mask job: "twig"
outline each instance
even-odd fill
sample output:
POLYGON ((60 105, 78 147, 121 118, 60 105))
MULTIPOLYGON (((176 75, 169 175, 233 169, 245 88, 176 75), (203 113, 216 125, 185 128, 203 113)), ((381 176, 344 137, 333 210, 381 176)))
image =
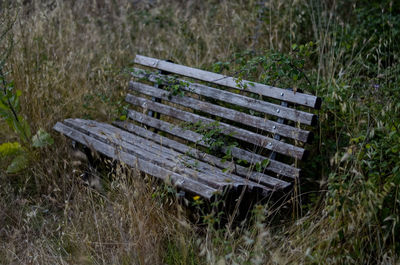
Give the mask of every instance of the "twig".
MULTIPOLYGON (((7 103, 15 119, 19 124, 20 122, 18 116, 16 113, 16 111, 12 105, 9 98, 7 98, 7 103)), ((8 94, 7 93, 6 86, 7 88, 7 83, 5 79, 3 74, 3 70, 1 68, 0 70, 0 76, 2 77, 3 89, 4 95, 8 94)))

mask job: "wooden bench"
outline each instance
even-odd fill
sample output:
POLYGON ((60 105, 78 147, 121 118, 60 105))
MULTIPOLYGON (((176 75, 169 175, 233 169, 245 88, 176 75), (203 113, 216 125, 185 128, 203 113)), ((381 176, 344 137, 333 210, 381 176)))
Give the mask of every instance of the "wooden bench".
POLYGON ((317 123, 317 117, 309 109, 320 109, 321 99, 315 96, 251 82, 143 56, 137 55, 133 63, 154 71, 133 68, 132 75, 135 81, 128 83, 131 94, 127 94, 126 99, 131 105, 127 121, 116 121, 111 125, 91 120, 75 119, 67 119, 54 125, 54 129, 72 139, 106 156, 124 163, 154 177, 170 182, 179 189, 209 199, 216 194, 229 190, 245 189, 267 196, 278 190, 288 189, 300 175, 300 169, 295 167, 296 161, 305 158, 306 152, 304 145, 312 140, 312 133, 309 129, 317 123), (220 144, 221 139, 225 139, 230 142, 220 144))

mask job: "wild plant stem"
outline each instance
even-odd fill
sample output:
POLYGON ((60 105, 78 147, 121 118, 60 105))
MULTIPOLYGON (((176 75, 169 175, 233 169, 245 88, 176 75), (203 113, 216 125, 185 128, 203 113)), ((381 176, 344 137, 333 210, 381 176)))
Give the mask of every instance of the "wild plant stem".
MULTIPOLYGON (((7 98, 7 103, 9 107, 9 108, 13 115, 15 120, 19 123, 20 123, 18 116, 15 109, 12 105, 9 98, 7 98)), ((6 86, 7 88, 7 83, 4 77, 3 71, 4 70, 0 69, 0 76, 3 77, 2 79, 3 91, 5 96, 7 93, 6 86)))

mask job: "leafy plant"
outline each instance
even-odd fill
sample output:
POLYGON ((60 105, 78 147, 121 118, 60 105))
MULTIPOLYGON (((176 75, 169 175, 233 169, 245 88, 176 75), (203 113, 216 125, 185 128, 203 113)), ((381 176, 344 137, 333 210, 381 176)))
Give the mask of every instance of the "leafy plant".
POLYGON ((158 78, 157 80, 157 84, 162 88, 165 90, 169 91, 168 97, 170 100, 172 96, 178 96, 176 95, 183 97, 186 89, 189 85, 190 84, 182 80, 178 80, 176 77, 172 76, 166 76, 166 78, 158 78))
MULTIPOLYGON (((14 82, 7 80, 7 74, 5 71, 6 62, 8 57, 11 52, 13 45, 13 41, 12 37, 8 37, 8 49, 0 56, 0 87, 1 91, 0 96, 0 116, 16 134, 21 142, 5 142, 0 145, 0 155, 4 157, 9 157, 13 159, 7 168, 7 173, 16 173, 24 169, 28 166, 32 148, 41 148, 53 144, 54 141, 49 134, 40 128, 32 138, 31 129, 27 121, 19 114, 21 109, 20 102, 22 91, 15 88, 14 82)), ((6 23, 1 24, 2 28, 5 25, 5 29, 1 28, 0 42, 7 41, 6 38, 9 34, 15 21, 15 19, 6 23)))
POLYGON ((189 88, 189 83, 183 80, 178 79, 176 76, 170 75, 158 75, 157 73, 140 69, 129 69, 128 73, 129 72, 133 73, 135 77, 139 78, 141 80, 152 82, 158 85, 162 89, 169 91, 168 97, 170 100, 172 96, 179 96, 183 97, 186 91, 191 91, 189 88))
POLYGON ((195 123, 188 122, 190 123, 184 123, 183 128, 194 131, 202 135, 201 141, 208 146, 207 152, 215 154, 223 152, 224 154, 222 160, 225 161, 232 158, 232 148, 238 145, 237 141, 232 141, 230 138, 231 134, 227 135, 223 134, 223 130, 218 121, 211 122, 206 124, 200 121, 199 121, 195 123), (226 147, 225 152, 222 151, 222 147, 226 147))
MULTIPOLYGON (((214 155, 221 155, 221 162, 232 161, 234 160, 232 153, 233 148, 237 147, 240 144, 232 139, 233 134, 229 134, 227 135, 223 133, 223 129, 220 125, 218 121, 213 121, 215 122, 205 124, 200 121, 194 123, 184 123, 183 128, 194 131, 202 135, 202 139, 200 141, 207 145, 207 152, 214 155)), ((262 172, 267 167, 269 163, 269 159, 264 159, 263 161, 257 162, 251 165, 249 165, 257 171, 262 172)), ((246 165, 250 164, 246 160, 238 159, 236 162, 240 164, 246 165)), ((229 170, 229 168, 226 168, 222 171, 225 172, 229 170)))
POLYGON ((233 71, 236 77, 236 82, 238 86, 246 90, 248 84, 242 82, 243 79, 256 80, 260 83, 275 86, 291 88, 296 91, 299 88, 309 90, 312 84, 304 69, 307 61, 306 59, 310 57, 315 53, 316 45, 313 41, 307 42, 309 43, 299 45, 297 44, 293 44, 290 53, 286 53, 272 50, 268 50, 260 54, 256 54, 252 51, 248 51, 236 53, 231 61, 232 62, 218 62, 213 65, 213 69, 217 71, 221 71, 225 69, 233 71))

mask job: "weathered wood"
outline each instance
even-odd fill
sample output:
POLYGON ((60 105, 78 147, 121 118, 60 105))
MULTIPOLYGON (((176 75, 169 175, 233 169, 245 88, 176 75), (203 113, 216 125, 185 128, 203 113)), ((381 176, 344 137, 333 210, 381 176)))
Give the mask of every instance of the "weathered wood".
POLYGON ((78 119, 68 119, 63 122, 69 126, 90 136, 100 141, 114 145, 129 153, 180 174, 186 174, 202 183, 206 184, 215 188, 223 188, 229 186, 236 188, 246 186, 251 190, 255 188, 261 190, 267 195, 271 190, 259 184, 241 177, 236 176, 232 174, 222 172, 221 170, 206 163, 195 160, 182 153, 169 148, 115 127, 107 124, 97 122, 78 119))
POLYGON ((196 79, 236 89, 244 90, 261 95, 277 99, 302 105, 317 109, 319 109, 321 104, 321 99, 315 96, 302 93, 298 93, 287 91, 287 90, 258 83, 254 83, 246 80, 241 80, 238 86, 238 80, 231 77, 219 74, 197 69, 172 63, 161 60, 139 55, 136 55, 134 63, 172 73, 177 74, 196 79))
MULTIPOLYGON (((195 83, 180 79, 175 80, 179 82, 184 82, 187 86, 181 86, 180 88, 187 91, 235 105, 260 112, 270 115, 301 123, 307 125, 315 125, 317 121, 317 116, 314 114, 275 104, 269 102, 248 97, 238 94, 204 85, 195 83)), ((131 74, 134 78, 145 79, 154 83, 161 82, 167 82, 168 78, 164 75, 155 73, 146 73, 143 69, 134 68, 131 74)), ((278 133, 280 130, 280 124, 274 124, 278 133)))
POLYGON ((201 196, 205 198, 210 199, 216 194, 220 192, 220 191, 216 189, 185 176, 173 172, 132 155, 120 150, 110 145, 106 144, 80 132, 59 122, 54 127, 55 130, 82 144, 91 147, 98 152, 113 159, 122 161, 124 163, 145 173, 166 181, 170 182, 174 185, 180 188, 184 188, 185 190, 201 196))
POLYGON ((115 121, 113 124, 130 132, 163 145, 193 157, 204 162, 206 162, 221 169, 228 169, 228 171, 249 179, 261 184, 266 185, 272 188, 280 189, 289 187, 291 185, 290 183, 267 175, 259 172, 255 172, 248 168, 235 164, 231 162, 222 162, 221 159, 209 154, 203 152, 199 150, 165 137, 152 132, 144 128, 128 122, 121 122, 115 121))
MULTIPOLYGON (((286 122, 285 119, 281 118, 280 117, 277 121, 278 123, 283 124, 286 122)), ((279 134, 275 134, 274 137, 274 139, 279 140, 281 140, 281 135, 279 134)), ((273 152, 269 155, 270 158, 274 159, 276 158, 276 154, 277 153, 273 152)), ((283 101, 281 103, 282 106, 287 107, 288 105, 288 103, 283 101)))
POLYGON ((218 179, 213 172, 208 172, 209 176, 205 175, 201 172, 197 172, 189 168, 182 167, 180 163, 182 162, 179 156, 182 154, 171 154, 170 149, 161 147, 158 149, 154 150, 155 143, 154 145, 143 142, 144 139, 134 139, 130 144, 123 138, 131 138, 126 135, 122 136, 119 132, 111 132, 102 125, 93 123, 88 126, 84 124, 73 124, 77 121, 65 120, 64 123, 96 139, 115 146, 126 152, 130 153, 140 158, 148 161, 177 173, 187 175, 203 183, 216 188, 226 187, 227 183, 232 181, 230 180, 225 183, 223 178, 218 179))
POLYGON ((66 120, 63 122, 99 140, 105 141, 120 147, 128 152, 152 161, 154 163, 167 167, 173 168, 173 170, 178 170, 178 173, 186 173, 196 178, 205 178, 205 181, 210 185, 221 184, 221 182, 225 187, 227 182, 234 186, 241 185, 245 183, 254 184, 249 182, 244 179, 229 174, 223 173, 218 169, 202 162, 196 164, 196 168, 193 167, 194 171, 189 167, 182 166, 182 163, 198 162, 181 153, 179 153, 171 149, 148 140, 142 137, 137 136, 107 124, 90 121, 77 119, 73 120, 66 120), (200 173, 205 173, 209 175, 208 177, 200 173))
POLYGON ((278 133, 283 136, 304 142, 310 142, 310 132, 290 126, 285 125, 265 119, 247 114, 242 112, 227 108, 207 102, 188 97, 176 96, 171 96, 168 91, 160 89, 140 83, 134 82, 130 82, 130 89, 145 95, 154 96, 154 97, 190 108, 237 122, 270 132, 274 133, 278 133))
MULTIPOLYGON (((219 127, 223 129, 222 133, 233 137, 234 138, 248 142, 273 151, 299 159, 301 159, 305 153, 305 149, 282 142, 241 128, 239 128, 219 121, 219 127)), ((126 101, 132 104, 143 107, 143 109, 155 111, 165 115, 179 119, 183 121, 195 123, 200 122, 207 124, 215 122, 214 120, 207 118, 169 106, 154 102, 150 100, 138 97, 128 94, 126 98, 126 101)))
POLYGON ((145 173, 166 181, 191 193, 200 195, 208 199, 223 191, 236 189, 260 192, 267 197, 277 190, 288 188, 293 180, 299 177, 301 171, 292 164, 277 161, 275 157, 277 153, 290 157, 287 161, 302 159, 306 153, 303 144, 311 141, 312 135, 307 126, 316 124, 318 116, 305 110, 297 110, 295 105, 301 105, 316 109, 320 107, 321 99, 314 96, 251 82, 147 57, 136 55, 135 63, 159 70, 159 73, 150 73, 134 67, 132 75, 140 82, 130 82, 129 87, 136 93, 126 95, 126 101, 141 109, 142 113, 137 110, 128 110, 129 120, 122 122, 116 121, 111 125, 99 122, 79 119, 67 119, 55 125, 54 129, 110 158, 120 161, 145 173), (222 146, 221 151, 233 155, 230 161, 222 160, 216 156, 204 152, 204 148, 210 148, 207 138, 196 130, 196 123, 203 127, 209 125, 218 127, 224 135, 238 140, 239 146, 222 146), (184 95, 175 96, 169 91, 168 86, 184 91, 184 95), (258 162, 262 164, 268 159, 267 165, 260 171, 258 162), (168 73, 178 74, 184 78, 168 77, 168 73), (187 123, 187 128, 178 125, 179 121, 187 123), (205 81, 199 84, 185 79, 205 81), (266 98, 273 98, 272 102, 265 101, 266 98), (258 94, 259 100, 251 97, 258 94), (136 123, 151 127, 151 130, 136 123), (156 113, 154 117, 145 114, 156 113), (275 104, 276 100, 280 101, 281 105, 275 104), (150 81, 154 86, 146 85, 150 81), (250 146, 253 150, 245 150, 250 146), (163 133, 162 137, 157 132, 163 133))
MULTIPOLYGON (((128 114, 129 118, 135 121, 160 130, 197 144, 206 147, 210 147, 202 141, 203 137, 202 135, 192 131, 183 129, 182 127, 157 119, 148 116, 136 111, 129 110, 128 114)), ((299 177, 300 169, 293 167, 281 162, 274 160, 270 159, 268 165, 266 169, 275 173, 291 178, 295 178, 299 177)), ((251 164, 261 162, 267 158, 252 152, 247 151, 237 147, 233 147, 231 150, 233 156, 239 159, 248 161, 251 164)), ((223 151, 227 151, 224 148, 223 151)))

